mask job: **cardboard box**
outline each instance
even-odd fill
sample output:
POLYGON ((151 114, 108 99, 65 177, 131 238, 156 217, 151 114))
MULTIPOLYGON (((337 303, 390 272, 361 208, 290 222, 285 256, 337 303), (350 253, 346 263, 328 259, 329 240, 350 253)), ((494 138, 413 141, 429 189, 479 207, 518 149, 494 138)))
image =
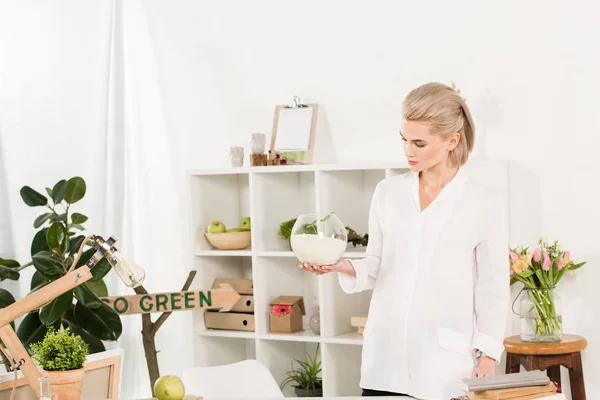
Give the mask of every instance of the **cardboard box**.
POLYGON ((241 295, 240 298, 236 304, 232 307, 231 312, 250 313, 254 313, 254 297, 249 295, 241 295))
POLYGON ((302 296, 280 296, 270 302, 271 307, 270 314, 270 332, 275 333, 289 333, 303 331, 303 317, 306 313, 303 298, 302 296))
POLYGON ((206 328, 215 329, 235 330, 244 331, 254 331, 255 327, 254 314, 240 313, 232 313, 230 312, 224 313, 212 311, 206 311, 204 314, 204 319, 206 328))
POLYGON ((232 286, 237 293, 241 295, 253 295, 253 284, 252 280, 245 279, 216 278, 213 284, 213 289, 219 288, 221 283, 226 283, 232 286))

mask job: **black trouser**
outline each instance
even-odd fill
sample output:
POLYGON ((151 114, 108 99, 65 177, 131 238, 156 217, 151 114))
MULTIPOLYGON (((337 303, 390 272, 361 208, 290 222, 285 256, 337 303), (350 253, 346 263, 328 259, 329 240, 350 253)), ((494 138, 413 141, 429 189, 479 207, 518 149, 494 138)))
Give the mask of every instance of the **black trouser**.
POLYGON ((402 393, 398 393, 383 391, 368 389, 363 389, 362 394, 362 396, 366 397, 373 396, 409 396, 407 395, 402 393))

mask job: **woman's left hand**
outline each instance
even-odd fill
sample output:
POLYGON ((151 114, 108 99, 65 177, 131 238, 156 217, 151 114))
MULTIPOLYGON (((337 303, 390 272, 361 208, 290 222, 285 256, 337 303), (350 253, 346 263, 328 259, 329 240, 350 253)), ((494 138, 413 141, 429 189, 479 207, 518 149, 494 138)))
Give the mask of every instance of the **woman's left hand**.
POLYGON ((481 356, 477 362, 477 366, 473 372, 472 378, 494 376, 495 372, 495 367, 496 363, 494 359, 486 356, 481 356))

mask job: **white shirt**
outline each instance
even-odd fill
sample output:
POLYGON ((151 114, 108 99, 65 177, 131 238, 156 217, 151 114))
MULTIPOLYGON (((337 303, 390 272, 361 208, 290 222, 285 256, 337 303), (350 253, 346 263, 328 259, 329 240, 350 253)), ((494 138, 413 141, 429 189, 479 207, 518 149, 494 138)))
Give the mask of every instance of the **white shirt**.
POLYGON ((499 361, 504 350, 503 343, 510 291, 509 277, 508 239, 504 204, 500 196, 468 179, 466 171, 461 168, 453 179, 424 211, 420 212, 418 172, 410 172, 383 180, 377 185, 372 198, 369 216, 369 240, 364 259, 352 260, 357 277, 339 274, 340 285, 347 294, 374 289, 364 334, 360 384, 362 388, 404 393, 422 399, 444 399, 464 395, 462 378, 470 378, 475 364, 472 350, 477 349, 499 361))

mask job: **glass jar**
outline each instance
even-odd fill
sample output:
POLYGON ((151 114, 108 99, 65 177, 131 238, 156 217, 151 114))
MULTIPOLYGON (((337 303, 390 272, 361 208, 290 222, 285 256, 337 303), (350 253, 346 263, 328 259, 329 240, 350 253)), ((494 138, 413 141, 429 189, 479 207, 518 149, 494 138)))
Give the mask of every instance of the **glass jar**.
POLYGON ((553 286, 549 288, 528 288, 524 289, 520 302, 520 337, 523 342, 560 342, 562 339, 562 303, 560 297, 553 286))
POLYGON ((251 134, 251 153, 254 154, 264 154, 265 150, 266 142, 264 133, 255 133, 251 134))
POLYGON ((335 213, 312 213, 310 214, 303 214, 298 217, 292 229, 290 243, 292 250, 299 261, 303 263, 307 262, 311 264, 326 265, 331 265, 338 261, 346 250, 347 246, 347 232, 345 226, 335 213))
POLYGON ((38 378, 40 393, 40 395, 39 399, 42 400, 51 400, 51 394, 50 377, 46 375, 43 375, 38 378))
POLYGON ((235 146, 230 148, 230 155, 229 153, 231 165, 233 167, 241 167, 243 166, 244 154, 244 147, 235 146))
POLYGON ((317 335, 320 335, 320 311, 318 306, 316 312, 310 319, 309 322, 309 326, 312 331, 317 335))

